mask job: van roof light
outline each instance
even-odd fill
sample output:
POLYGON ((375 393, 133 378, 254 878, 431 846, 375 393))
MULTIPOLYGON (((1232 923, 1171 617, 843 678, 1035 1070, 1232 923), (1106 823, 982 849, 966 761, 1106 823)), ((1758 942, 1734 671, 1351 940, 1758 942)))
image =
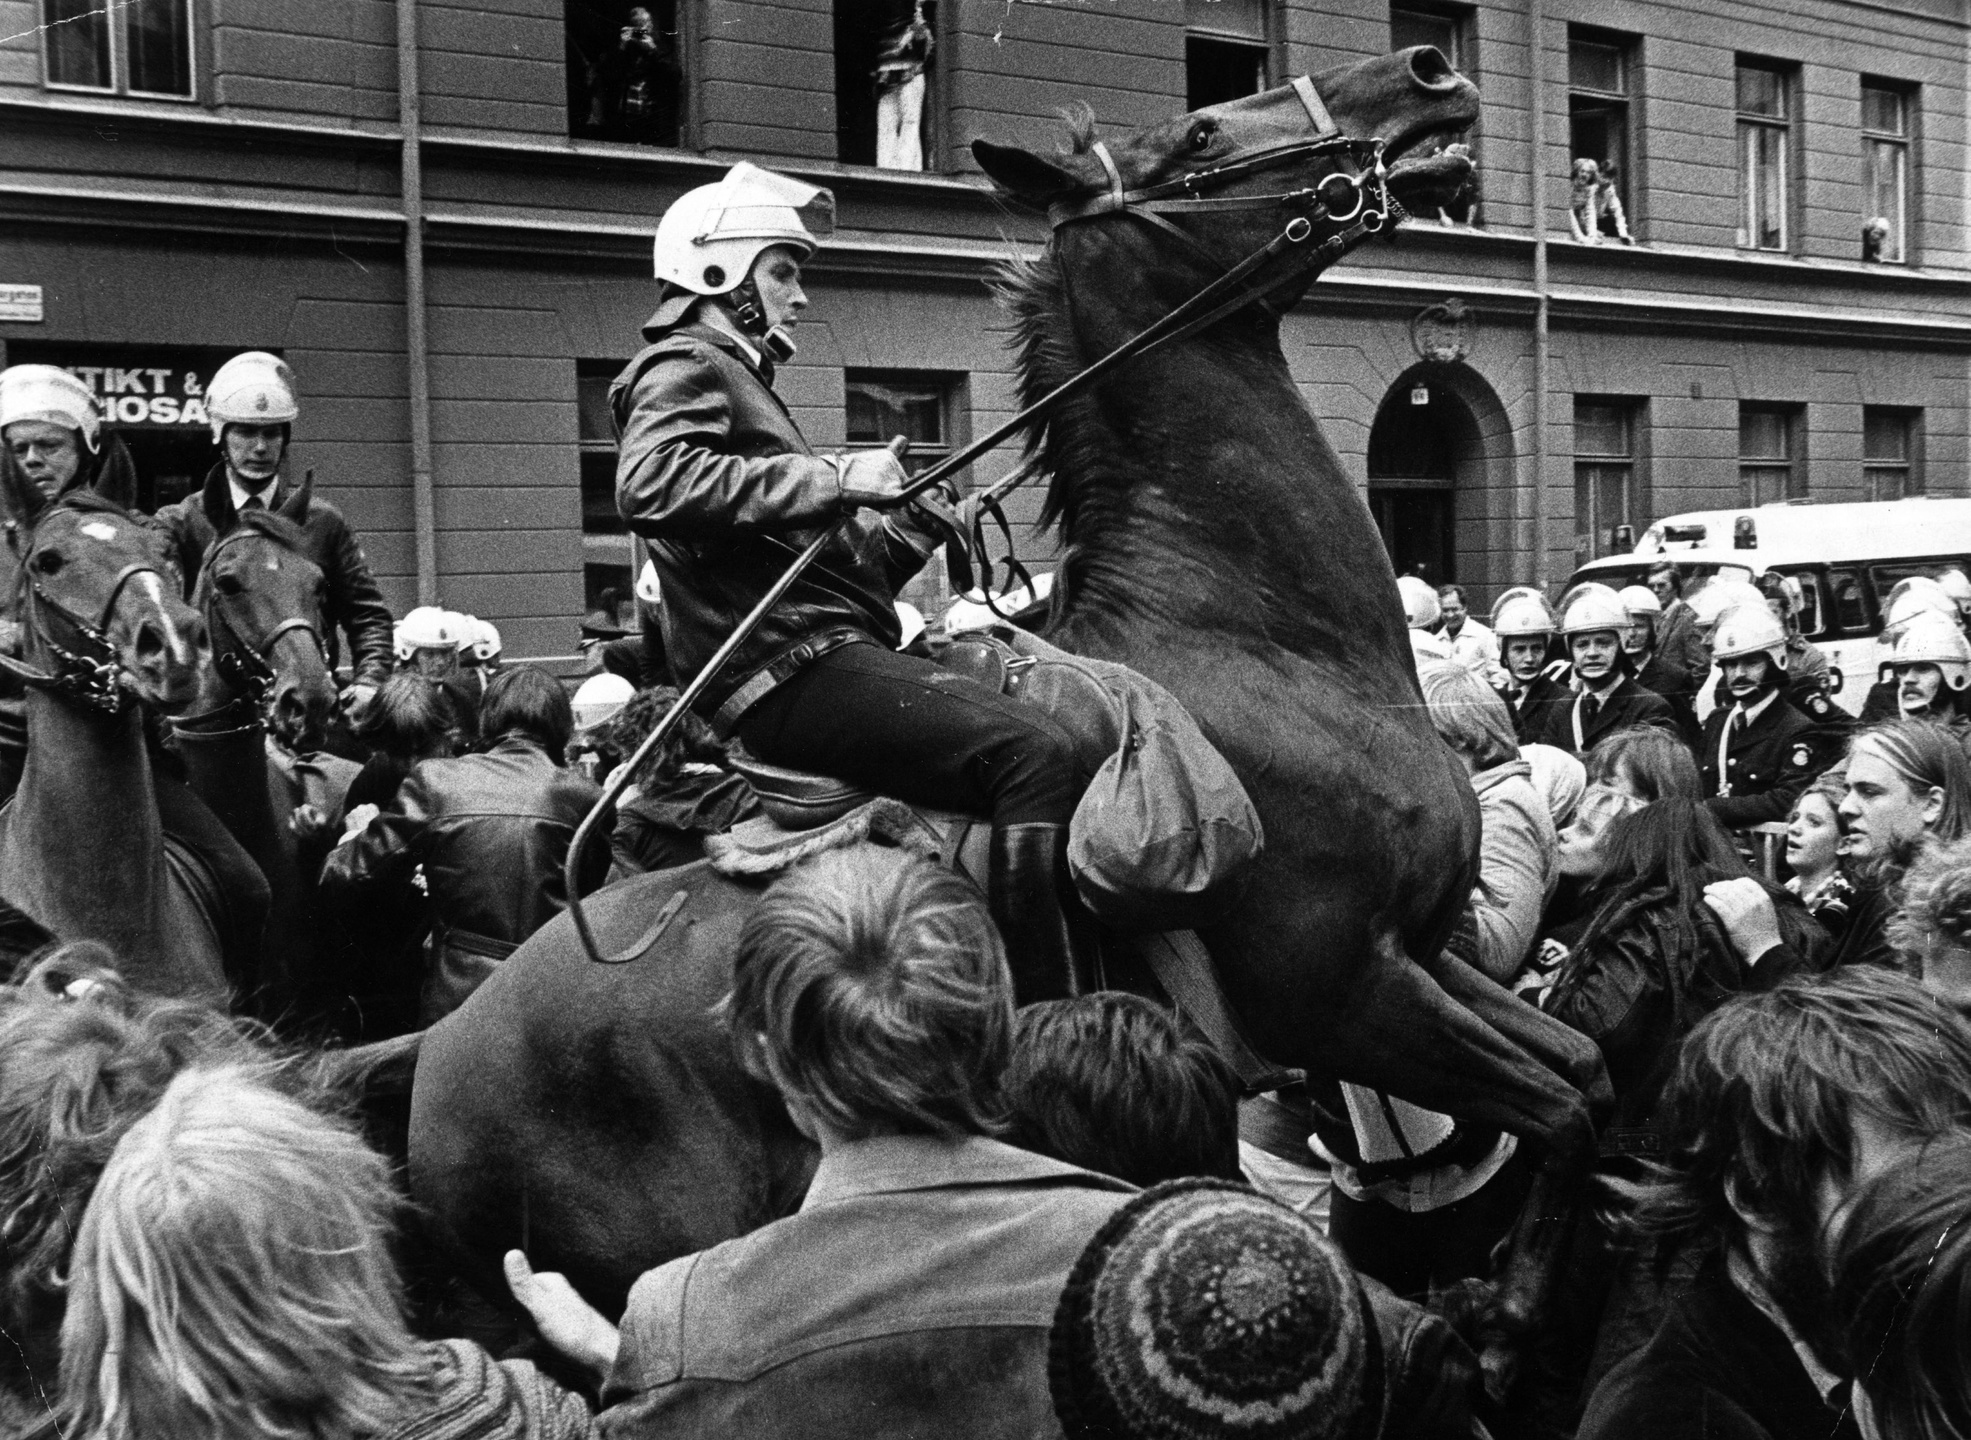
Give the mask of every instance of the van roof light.
POLYGON ((1734 523, 1734 549, 1755 549, 1758 543, 1755 522, 1752 516, 1738 516, 1734 523))

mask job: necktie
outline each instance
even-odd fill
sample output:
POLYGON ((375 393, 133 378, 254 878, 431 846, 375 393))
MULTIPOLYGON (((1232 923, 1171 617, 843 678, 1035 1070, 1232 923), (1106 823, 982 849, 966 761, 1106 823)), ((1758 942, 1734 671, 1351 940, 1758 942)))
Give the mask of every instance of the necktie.
POLYGON ((244 504, 241 508, 242 512, 246 511, 263 510, 265 506, 258 494, 248 496, 244 504))
POLYGON ((1583 708, 1584 720, 1589 723, 1593 722, 1602 706, 1602 700, 1591 692, 1584 699, 1583 708))

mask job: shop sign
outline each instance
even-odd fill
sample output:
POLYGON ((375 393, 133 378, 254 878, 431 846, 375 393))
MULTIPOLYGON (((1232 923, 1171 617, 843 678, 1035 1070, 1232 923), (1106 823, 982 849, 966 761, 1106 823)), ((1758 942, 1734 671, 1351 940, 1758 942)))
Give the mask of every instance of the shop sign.
POLYGON ((0 283, 0 321, 38 323, 44 321, 43 289, 38 285, 0 283))
POLYGON ((230 348, 186 347, 97 347, 15 342, 8 346, 9 362, 51 364, 69 371, 89 386, 101 405, 105 422, 120 429, 163 430, 204 430, 208 424, 204 398, 206 382, 217 368, 238 351, 230 348))

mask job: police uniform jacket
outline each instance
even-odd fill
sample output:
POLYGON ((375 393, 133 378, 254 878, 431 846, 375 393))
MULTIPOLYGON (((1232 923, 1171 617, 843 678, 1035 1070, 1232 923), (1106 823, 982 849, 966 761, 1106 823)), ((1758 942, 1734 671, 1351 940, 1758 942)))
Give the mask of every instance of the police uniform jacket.
POLYGON ((1544 731, 1535 739, 1575 754, 1584 754, 1603 736, 1637 725, 1654 726, 1676 734, 1678 724, 1669 703, 1660 696, 1640 686, 1634 678, 1625 674, 1604 700, 1597 700, 1586 690, 1570 698, 1564 696, 1549 706, 1544 721, 1544 731), (1577 706, 1581 716, 1580 741, 1576 741, 1574 722, 1577 706))
POLYGON ((1708 717, 1698 755, 1710 810, 1726 828, 1739 828, 1786 819, 1801 792, 1823 768, 1818 727, 1778 694, 1731 738, 1726 746, 1724 774, 1719 769, 1720 747, 1737 706, 1722 706, 1708 717))
POLYGON ((1507 695, 1508 705, 1513 717, 1516 739, 1521 744, 1538 742, 1542 739, 1550 710, 1571 702, 1572 694, 1564 680, 1569 671, 1566 662, 1555 662, 1545 668, 1515 696, 1507 695))
MULTIPOLYGON (((358 541, 337 507, 312 496, 306 516, 300 523, 307 542, 307 558, 321 568, 327 583, 325 614, 330 666, 339 663, 338 629, 347 633, 354 680, 379 687, 393 669, 393 616, 382 596, 358 541)), ((201 490, 155 512, 150 524, 165 536, 187 600, 192 595, 206 552, 216 539, 233 531, 238 521, 224 463, 212 468, 201 490)), ((277 508, 293 494, 283 478, 275 493, 271 508, 277 508)))
POLYGON ((647 539, 663 592, 662 640, 678 683, 688 684, 805 546, 831 524, 847 522, 702 695, 698 709, 727 732, 747 707, 828 647, 858 639, 894 648, 902 638, 893 602, 896 590, 920 569, 941 538, 909 510, 878 513, 846 506, 837 464, 813 453, 785 404, 771 387, 771 367, 738 339, 705 322, 660 325, 654 321, 643 332, 650 342, 612 383, 609 399, 620 442, 615 498, 629 529, 647 539))

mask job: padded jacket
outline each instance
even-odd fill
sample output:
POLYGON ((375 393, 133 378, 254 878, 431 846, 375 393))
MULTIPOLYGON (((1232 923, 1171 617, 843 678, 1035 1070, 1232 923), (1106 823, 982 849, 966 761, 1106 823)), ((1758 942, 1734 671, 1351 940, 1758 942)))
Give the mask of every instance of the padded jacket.
MULTIPOLYGON (((357 683, 381 686, 393 669, 393 617, 378 588, 361 547, 340 512, 333 505, 313 497, 301 527, 308 541, 308 558, 321 568, 328 584, 325 615, 331 669, 340 661, 339 630, 348 635, 352 676, 357 683)), ((150 523, 168 538, 171 557, 180 574, 185 598, 190 599, 208 547, 237 523, 224 463, 211 469, 201 490, 155 512, 150 523)), ((273 500, 276 508, 293 495, 284 479, 273 500)))
MULTIPOLYGON (((321 885, 329 891, 370 883, 408 880, 414 867, 422 865, 435 922, 422 1014, 427 1025, 458 1006, 505 956, 566 907, 562 867, 574 832, 601 791, 587 779, 552 762, 540 745, 507 736, 486 753, 419 762, 400 786, 394 801, 355 836, 337 845, 324 866, 321 885)), ((581 878, 584 895, 604 882, 610 858, 605 845, 591 845, 581 878)))
MULTIPOLYGON (((819 639, 853 636, 895 648, 902 638, 893 602, 897 589, 920 569, 941 538, 910 511, 856 511, 845 504, 838 465, 812 451, 788 409, 741 341, 704 322, 663 327, 654 322, 644 329, 649 343, 612 383, 609 399, 620 445, 615 499, 628 528, 648 541, 663 593, 663 639, 677 683, 688 684, 804 547, 838 519, 847 523, 737 652, 699 701, 698 711, 727 731, 738 713, 717 719, 726 700, 757 675, 777 684, 813 656, 801 648, 819 639)), ((748 691, 754 702, 771 684, 748 691)))

